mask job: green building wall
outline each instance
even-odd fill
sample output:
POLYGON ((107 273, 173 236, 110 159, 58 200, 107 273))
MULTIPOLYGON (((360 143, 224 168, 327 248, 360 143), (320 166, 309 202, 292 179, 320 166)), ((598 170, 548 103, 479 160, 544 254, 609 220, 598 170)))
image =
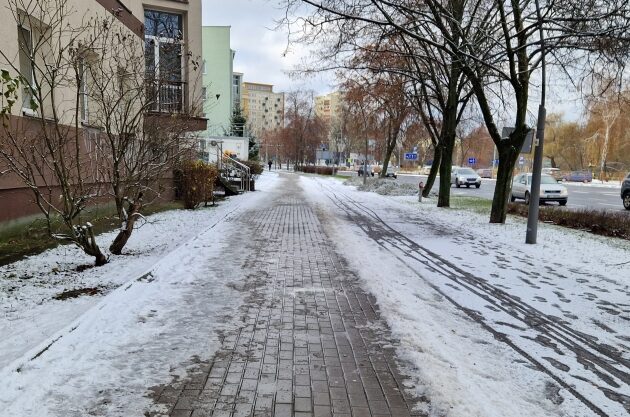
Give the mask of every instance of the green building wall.
POLYGON ((202 58, 205 63, 205 71, 203 75, 203 83, 206 93, 204 108, 205 117, 208 119, 207 128, 208 135, 223 135, 229 131, 229 123, 232 112, 232 92, 233 52, 230 46, 230 26, 203 26, 202 31, 202 58))

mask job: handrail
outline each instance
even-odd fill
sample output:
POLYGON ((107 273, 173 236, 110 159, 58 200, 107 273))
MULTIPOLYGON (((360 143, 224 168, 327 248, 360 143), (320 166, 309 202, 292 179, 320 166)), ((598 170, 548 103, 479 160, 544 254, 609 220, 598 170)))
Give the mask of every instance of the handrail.
POLYGON ((245 190, 250 191, 251 189, 251 169, 246 165, 227 155, 223 154, 221 158, 222 164, 225 159, 226 165, 230 164, 235 165, 234 169, 241 172, 246 175, 241 175, 241 191, 245 190), (246 180, 246 188, 244 183, 246 180))

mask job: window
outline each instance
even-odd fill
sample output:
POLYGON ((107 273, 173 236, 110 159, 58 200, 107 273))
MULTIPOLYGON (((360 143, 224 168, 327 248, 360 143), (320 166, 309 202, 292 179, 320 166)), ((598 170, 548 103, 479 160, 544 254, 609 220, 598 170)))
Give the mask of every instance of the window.
POLYGON ((207 89, 206 87, 202 87, 202 100, 204 100, 204 102, 207 98, 207 89))
POLYGON ((34 77, 33 68, 34 53, 33 48, 32 34, 29 28, 19 25, 18 30, 19 58, 20 74, 24 82, 22 92, 22 107, 23 113, 31 115, 35 114, 33 103, 34 99, 33 92, 34 77))
POLYGON ((154 102, 150 110, 164 112, 179 112, 183 110, 183 73, 182 69, 183 43, 183 23, 181 15, 158 11, 145 10, 145 69, 148 82, 147 93, 149 99, 154 102))
POLYGON ((203 60, 202 65, 202 74, 206 75, 207 73, 206 66, 206 62, 207 61, 203 60))

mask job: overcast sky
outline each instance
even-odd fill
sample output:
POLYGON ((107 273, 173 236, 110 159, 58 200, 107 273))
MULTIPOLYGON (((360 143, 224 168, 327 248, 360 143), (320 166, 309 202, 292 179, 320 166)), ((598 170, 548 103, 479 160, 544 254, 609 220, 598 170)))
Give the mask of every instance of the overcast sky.
MULTIPOLYGON (((287 34, 285 30, 274 30, 276 25, 275 21, 283 16, 283 11, 277 7, 277 0, 202 0, 203 8, 203 26, 231 26, 231 46, 236 52, 234 71, 245 73, 245 81, 274 84, 276 92, 286 92, 297 89, 313 89, 319 94, 323 94, 334 91, 334 77, 330 74, 313 79, 291 79, 284 71, 293 69, 306 55, 303 45, 287 50, 287 34)), ((582 103, 567 87, 566 81, 550 79, 547 113, 558 112, 564 113, 566 119, 575 120, 580 118, 582 110, 582 103)), ((531 115, 534 125, 537 112, 538 94, 538 86, 532 86, 530 103, 531 115)))
POLYGON ((234 67, 234 71, 244 73, 245 81, 274 84, 276 91, 288 91, 300 88, 312 89, 321 94, 327 93, 333 90, 332 81, 332 76, 324 76, 313 79, 303 80, 292 79, 283 71, 293 69, 298 62, 303 58, 304 53, 300 53, 300 48, 291 49, 284 56, 287 46, 287 31, 275 31, 275 21, 283 16, 282 10, 278 9, 274 0, 202 0, 203 8, 203 18, 202 22, 204 26, 231 26, 231 46, 236 52, 234 67))

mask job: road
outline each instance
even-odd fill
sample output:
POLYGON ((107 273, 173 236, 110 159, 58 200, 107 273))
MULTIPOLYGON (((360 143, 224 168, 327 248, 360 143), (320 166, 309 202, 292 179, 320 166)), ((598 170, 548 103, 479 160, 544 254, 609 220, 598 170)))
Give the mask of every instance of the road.
MULTIPOLYGON (((579 184, 563 183, 569 191, 568 208, 579 209, 584 209, 582 208, 622 212, 627 212, 623 207, 620 195, 620 187, 611 188, 600 186, 579 184)), ((495 186, 495 180, 487 179, 483 179, 482 185, 479 189, 473 188, 452 188, 452 195, 461 196, 471 196, 492 199, 495 186)), ((421 180, 426 182, 427 176, 423 175, 404 174, 400 174, 396 181, 403 183, 417 184, 421 180)), ((439 176, 433 188, 436 192, 439 185, 439 176)), ((341 172, 340 175, 357 175, 353 172, 349 172, 345 173, 341 172)), ((555 203, 548 203, 551 204, 558 205, 555 203)))

